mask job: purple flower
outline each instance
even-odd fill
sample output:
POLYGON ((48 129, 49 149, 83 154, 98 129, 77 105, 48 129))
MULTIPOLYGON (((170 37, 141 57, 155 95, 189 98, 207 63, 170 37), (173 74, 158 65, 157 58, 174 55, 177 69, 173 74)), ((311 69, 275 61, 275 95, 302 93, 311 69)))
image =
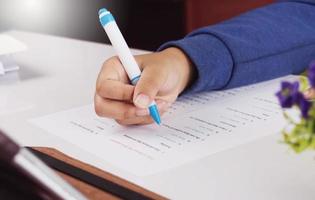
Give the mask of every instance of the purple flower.
POLYGON ((301 111, 303 118, 306 118, 304 119, 308 118, 308 113, 312 105, 312 103, 310 101, 306 100, 303 94, 299 92, 298 95, 298 97, 297 104, 301 111))
POLYGON ((281 90, 275 94, 277 96, 279 101, 282 108, 290 108, 295 104, 298 97, 297 96, 298 92, 299 94, 298 88, 299 90, 299 83, 297 82, 291 83, 286 81, 282 81, 284 82, 281 82, 281 90))
POLYGON ((311 62, 308 70, 308 79, 310 84, 314 89, 315 85, 315 60, 311 62))
POLYGON ((297 105, 301 111, 302 117, 304 118, 308 118, 308 113, 312 105, 312 103, 307 100, 306 99, 303 94, 299 91, 299 83, 297 82, 290 83, 290 82, 285 81, 281 83, 281 90, 275 94, 278 97, 280 104, 282 108, 290 108, 294 105, 297 105))

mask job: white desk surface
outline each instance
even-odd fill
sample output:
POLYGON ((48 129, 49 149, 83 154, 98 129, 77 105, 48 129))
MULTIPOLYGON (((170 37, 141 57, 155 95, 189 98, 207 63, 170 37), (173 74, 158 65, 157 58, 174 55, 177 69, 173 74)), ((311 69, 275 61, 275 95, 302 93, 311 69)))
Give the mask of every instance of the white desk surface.
MULTIPOLYGON (((311 200, 315 199, 315 165, 314 152, 309 152, 297 155, 288 150, 287 146, 280 144, 281 135, 273 135, 202 159, 161 173, 144 177, 139 177, 117 170, 109 163, 105 163, 74 146, 41 130, 27 122, 27 119, 71 108, 89 104, 93 101, 95 82, 97 75, 104 60, 114 54, 113 49, 107 45, 38 34, 10 30, 9 34, 26 43, 29 48, 26 52, 20 53, 14 56, 21 69, 17 74, 12 74, 4 79, 4 77, 0 78, 0 128, 4 130, 23 145, 34 146, 48 146, 57 148, 69 155, 116 174, 164 196, 174 199, 204 199, 227 200, 233 199, 246 200, 294 200, 298 199, 311 200)), ((140 53, 144 51, 135 50, 134 53, 140 53)))

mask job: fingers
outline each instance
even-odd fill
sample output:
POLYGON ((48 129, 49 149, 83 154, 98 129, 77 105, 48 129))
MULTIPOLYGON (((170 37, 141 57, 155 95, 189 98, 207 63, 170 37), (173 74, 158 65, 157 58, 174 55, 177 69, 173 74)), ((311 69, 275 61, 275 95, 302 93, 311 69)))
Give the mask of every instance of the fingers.
POLYGON ((94 103, 95 109, 96 114, 102 117, 106 117, 120 120, 135 117, 136 115, 136 108, 134 105, 124 102, 116 101, 108 99, 105 99, 101 97, 96 94, 94 99, 94 103))
MULTIPOLYGON (((116 120, 116 122, 122 125, 126 125, 124 126, 131 125, 143 125, 150 124, 154 123, 154 121, 150 115, 146 115, 146 116, 130 118, 121 120, 116 120)), ((160 114, 163 115, 166 111, 166 109, 159 109, 160 114)))
MULTIPOLYGON (((98 115, 102 117, 106 117, 115 119, 117 122, 123 125, 140 124, 145 124, 152 123, 153 121, 150 116, 149 113, 148 109, 141 109, 137 108, 132 104, 124 102, 107 99, 105 99, 97 95, 95 95, 95 110, 97 114, 98 115)), ((158 109, 161 114, 163 113, 169 108, 170 104, 165 102, 166 101, 158 100, 157 105, 158 109)))
MULTIPOLYGON (((141 76, 141 77, 136 86, 131 85, 128 77, 120 61, 117 57, 112 57, 105 62, 100 73, 99 74, 96 85, 96 91, 94 103, 96 113, 100 116, 114 119, 119 123, 124 125, 139 124, 146 124, 154 122, 151 117, 148 110, 148 106, 155 98, 158 92, 160 96, 163 93, 158 91, 163 90, 163 85, 167 85, 167 78, 174 79, 168 76, 168 68, 165 68, 157 66, 153 66, 149 63, 145 63, 145 56, 136 56, 136 60, 143 70, 141 76)), ((160 115, 168 108, 170 104, 163 100, 156 100, 160 115)), ((159 99, 166 99, 173 102, 176 98, 172 98, 172 95, 168 92, 159 99)), ((164 91, 166 91, 165 86, 164 91)))
POLYGON ((133 96, 134 86, 133 86, 129 84, 127 76, 122 66, 122 65, 117 57, 113 57, 111 58, 105 62, 99 75, 97 80, 96 87, 96 92, 100 97, 117 100, 127 101, 131 101, 133 96))
POLYGON ((125 84, 119 81, 113 80, 105 80, 97 87, 96 91, 98 95, 104 98, 115 100, 128 101, 132 101, 134 89, 134 86, 127 84, 125 84))
POLYGON ((121 120, 117 120, 115 121, 121 125, 127 126, 130 125, 141 125, 150 124, 154 122, 152 118, 149 116, 146 116, 142 117, 138 117, 132 118, 121 120))
POLYGON ((128 79, 127 75, 118 57, 116 56, 114 57, 112 57, 105 61, 99 74, 98 78, 97 83, 100 83, 105 80, 115 80, 127 83, 129 82, 128 79))
POLYGON ((139 80, 135 87, 133 98, 135 105, 140 108, 147 108, 151 102, 155 99, 155 97, 160 89, 165 83, 168 77, 168 72, 164 69, 163 69, 156 67, 145 67, 143 71, 139 80))
MULTIPOLYGON (((154 121, 150 115, 148 109, 137 109, 136 112, 136 117, 132 118, 125 119, 121 120, 116 120, 119 124, 124 125, 142 125, 154 123, 154 121), (141 114, 139 114, 139 111, 141 111, 141 114)), ((162 100, 158 100, 157 102, 157 106, 160 114, 162 115, 167 111, 171 104, 167 102, 162 100)))

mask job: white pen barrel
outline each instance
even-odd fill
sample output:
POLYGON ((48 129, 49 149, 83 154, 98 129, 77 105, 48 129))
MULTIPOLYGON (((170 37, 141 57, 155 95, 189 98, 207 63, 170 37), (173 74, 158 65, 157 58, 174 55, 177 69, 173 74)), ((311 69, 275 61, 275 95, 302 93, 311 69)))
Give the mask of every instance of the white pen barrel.
POLYGON ((128 46, 123 37, 115 21, 111 21, 104 26, 104 28, 110 40, 110 41, 117 53, 119 58, 123 65, 127 73, 130 80, 140 75, 142 73, 141 72, 137 63, 131 52, 128 47, 128 46))
MULTIPOLYGON (((99 10, 99 15, 100 23, 101 23, 111 42, 111 43, 116 51, 121 62, 132 84, 135 85, 139 79, 141 72, 141 71, 135 59, 131 53, 126 42, 125 41, 113 17, 109 11, 104 8, 103 8, 99 10)), ((149 108, 149 110, 150 114, 157 124, 161 123, 159 112, 155 102, 153 101, 149 108)))

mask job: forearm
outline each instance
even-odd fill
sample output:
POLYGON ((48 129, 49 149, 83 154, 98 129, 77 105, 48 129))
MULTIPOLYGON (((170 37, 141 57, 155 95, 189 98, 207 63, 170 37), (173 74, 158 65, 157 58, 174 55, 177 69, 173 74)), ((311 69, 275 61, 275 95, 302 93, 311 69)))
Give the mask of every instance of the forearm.
POLYGON ((193 32, 181 40, 167 43, 163 45, 160 49, 174 46, 183 50, 197 70, 197 78, 189 91, 195 92, 207 90, 211 90, 235 87, 274 78, 288 74, 293 74, 302 72, 310 61, 315 58, 315 1, 307 1, 310 3, 292 2, 286 2, 276 3, 244 14, 219 24, 202 28, 193 32))

